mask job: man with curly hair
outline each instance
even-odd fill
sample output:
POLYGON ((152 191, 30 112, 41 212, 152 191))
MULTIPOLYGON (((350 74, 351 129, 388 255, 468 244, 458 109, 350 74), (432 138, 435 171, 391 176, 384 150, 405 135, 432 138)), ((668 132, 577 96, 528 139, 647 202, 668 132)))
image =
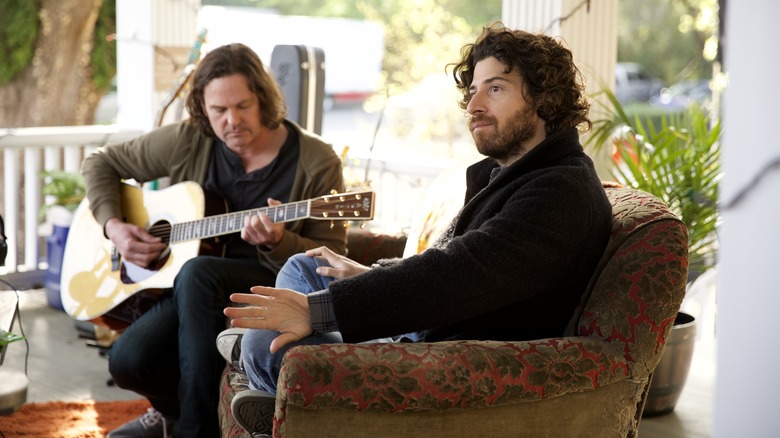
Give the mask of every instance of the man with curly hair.
POLYGON ((464 207, 436 243, 422 253, 402 259, 386 260, 373 267, 362 266, 323 247, 293 257, 280 272, 276 288, 256 286, 250 292, 231 295, 231 300, 248 306, 224 309, 235 327, 248 328, 241 340, 241 360, 254 390, 237 394, 234 412, 241 425, 259 424, 256 419, 241 418, 243 412, 269 412, 252 406, 272 406, 283 352, 295 345, 338 340, 354 343, 386 338, 426 342, 460 339, 517 341, 562 336, 607 244, 612 222, 611 207, 592 163, 579 142, 579 129, 591 128, 581 75, 570 51, 551 37, 511 29, 498 24, 485 28, 475 43, 464 47, 462 60, 454 65, 453 76, 462 95, 461 106, 469 116, 468 124, 478 151, 488 157, 468 168, 464 207))
MULTIPOLYGON (((344 191, 341 164, 331 145, 287 119, 283 94, 256 54, 243 44, 233 44, 212 49, 199 63, 193 75, 193 86, 186 102, 190 120, 166 126, 131 141, 98 149, 84 160, 82 170, 92 213, 125 261, 146 268, 167 246, 140 226, 124 222, 120 205, 120 180, 132 178, 141 183, 168 176, 171 182, 196 181, 207 191, 221 196, 235 212, 328 195, 333 190, 344 191)), ((277 273, 290 256, 322 245, 335 253, 345 253, 347 231, 342 227, 331 227, 327 221, 307 220, 276 224, 265 214, 248 217, 241 231, 227 242, 224 257, 200 255, 186 262, 175 279, 173 288, 152 308, 133 322, 121 335, 109 352, 109 370, 117 386, 140 393, 153 405, 147 413, 109 433, 109 438, 173 436, 209 438, 219 436, 217 409, 219 378, 224 365, 213 342, 227 322, 222 310, 228 303, 228 294, 259 284, 273 286, 277 273)))

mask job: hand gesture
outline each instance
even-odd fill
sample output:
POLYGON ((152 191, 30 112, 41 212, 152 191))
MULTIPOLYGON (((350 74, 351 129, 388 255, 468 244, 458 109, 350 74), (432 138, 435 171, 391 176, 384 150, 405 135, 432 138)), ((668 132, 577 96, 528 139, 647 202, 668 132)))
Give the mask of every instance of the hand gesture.
POLYGON ((365 266, 350 259, 345 256, 336 254, 327 247, 321 247, 306 251, 306 255, 310 257, 317 257, 326 260, 331 267, 324 266, 318 267, 316 271, 318 275, 333 277, 337 279, 341 279, 353 276, 367 271, 372 268, 365 266))
POLYGON ((251 294, 233 293, 230 297, 231 301, 250 305, 241 307, 228 307, 224 309, 224 314, 232 319, 231 326, 238 327, 271 330, 280 332, 279 336, 273 340, 270 346, 270 350, 273 354, 285 345, 311 335, 313 331, 307 298, 304 294, 288 289, 281 289, 269 287, 255 286, 250 289, 251 294))
POLYGON ((143 228, 133 224, 123 222, 117 218, 111 218, 106 222, 105 229, 106 236, 112 241, 118 251, 125 260, 142 267, 148 267, 161 253, 168 246, 161 239, 150 234, 143 228))
MULTIPOLYGON (((244 227, 241 231, 241 238, 245 241, 253 245, 262 245, 271 248, 275 248, 281 240, 284 234, 284 223, 274 223, 264 212, 257 215, 249 216, 245 219, 244 227)), ((267 201, 269 206, 281 205, 280 201, 270 198, 267 201)))

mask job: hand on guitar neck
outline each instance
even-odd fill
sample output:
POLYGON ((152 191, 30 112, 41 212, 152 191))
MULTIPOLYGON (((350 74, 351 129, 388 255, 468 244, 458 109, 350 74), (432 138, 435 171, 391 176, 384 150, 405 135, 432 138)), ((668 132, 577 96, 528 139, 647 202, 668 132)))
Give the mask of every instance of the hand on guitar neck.
MULTIPOLYGON (((260 212, 259 214, 247 216, 240 234, 242 239, 248 243, 257 246, 261 246, 265 248, 272 249, 276 247, 283 237, 285 228, 284 223, 276 223, 272 220, 264 213, 260 212)), ((270 198, 267 201, 269 206, 274 206, 283 205, 280 201, 270 198)))

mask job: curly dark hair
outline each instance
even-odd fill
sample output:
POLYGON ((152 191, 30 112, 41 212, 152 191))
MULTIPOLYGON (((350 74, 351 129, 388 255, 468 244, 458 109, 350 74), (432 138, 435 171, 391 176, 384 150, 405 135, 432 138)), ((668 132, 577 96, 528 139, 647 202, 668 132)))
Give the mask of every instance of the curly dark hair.
POLYGON ((478 62, 493 56, 506 67, 505 73, 517 72, 524 81, 524 96, 528 102, 535 106, 538 116, 546 122, 546 130, 548 134, 565 127, 579 127, 584 124, 583 131, 592 128, 592 123, 588 117, 590 104, 583 94, 584 86, 582 75, 574 63, 571 51, 550 36, 509 29, 499 22, 484 28, 475 43, 464 46, 461 53, 462 60, 454 65, 453 74, 457 86, 463 96, 459 106, 465 110, 471 99, 469 88, 473 80, 474 68, 478 62))
POLYGON ((190 123, 194 124, 202 133, 211 137, 215 136, 204 107, 204 89, 212 80, 235 74, 241 74, 246 77, 249 89, 258 96, 262 125, 270 129, 276 129, 287 115, 287 109, 282 93, 273 77, 265 68, 257 54, 251 48, 239 43, 235 43, 219 47, 209 52, 198 64, 192 78, 192 88, 186 100, 186 107, 190 117, 190 123))

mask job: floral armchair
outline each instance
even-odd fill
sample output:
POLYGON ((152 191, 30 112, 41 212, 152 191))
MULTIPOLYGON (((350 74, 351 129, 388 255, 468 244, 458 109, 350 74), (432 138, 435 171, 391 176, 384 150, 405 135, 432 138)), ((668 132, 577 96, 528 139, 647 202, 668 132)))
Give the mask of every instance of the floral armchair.
POLYGON ((286 354, 279 381, 273 435, 280 437, 359 437, 414 436, 437 437, 467 436, 514 437, 564 436, 635 437, 651 375, 658 362, 684 294, 687 274, 687 232, 685 226, 657 198, 637 190, 605 184, 613 209, 614 221, 610 242, 578 309, 571 320, 565 337, 519 342, 470 341, 406 344, 343 344, 295 347, 286 354))

